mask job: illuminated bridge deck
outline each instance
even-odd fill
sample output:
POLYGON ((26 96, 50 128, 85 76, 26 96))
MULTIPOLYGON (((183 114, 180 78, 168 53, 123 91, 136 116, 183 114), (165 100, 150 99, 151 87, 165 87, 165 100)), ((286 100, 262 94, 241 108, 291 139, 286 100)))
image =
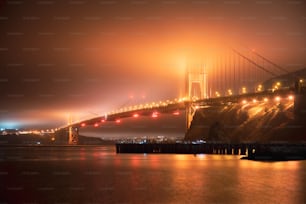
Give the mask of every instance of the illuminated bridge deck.
POLYGON ((153 117, 159 114, 179 114, 178 110, 179 111, 184 111, 189 104, 192 104, 196 107, 221 105, 235 103, 243 103, 243 102, 256 100, 259 101, 275 99, 275 97, 286 98, 289 96, 293 97, 294 91, 290 89, 284 89, 271 92, 273 91, 266 91, 236 95, 220 97, 210 98, 198 100, 194 100, 190 101, 182 99, 178 100, 167 100, 166 102, 149 104, 123 108, 122 109, 110 112, 104 115, 85 120, 79 121, 69 125, 75 127, 82 127, 86 125, 93 125, 102 123, 108 121, 115 121, 123 118, 143 116, 151 116, 153 117))

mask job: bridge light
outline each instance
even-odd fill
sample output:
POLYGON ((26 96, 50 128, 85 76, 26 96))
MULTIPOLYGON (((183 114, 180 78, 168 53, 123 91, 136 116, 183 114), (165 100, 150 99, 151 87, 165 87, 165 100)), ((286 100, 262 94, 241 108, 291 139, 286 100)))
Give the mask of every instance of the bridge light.
POLYGON ((281 87, 281 83, 279 82, 277 82, 275 83, 273 88, 276 90, 280 88, 281 87))
POLYGON ((157 118, 158 116, 158 112, 153 112, 152 114, 152 118, 157 118))
POLYGON ((231 89, 228 89, 227 93, 228 91, 228 95, 232 96, 231 95, 233 94, 231 89))
POLYGON ((261 92, 263 88, 263 87, 260 83, 257 87, 257 92, 261 92))
POLYGON ((181 114, 180 113, 179 111, 175 111, 174 113, 173 111, 173 115, 177 116, 181 114))
POLYGON ((289 100, 293 100, 295 98, 291 95, 289 95, 288 98, 289 100))
POLYGON ((278 95, 276 98, 275 96, 275 101, 279 102, 280 101, 280 97, 278 95))
POLYGON ((81 123, 81 127, 85 127, 86 125, 86 123, 81 123))
POLYGON ((242 94, 248 93, 247 92, 247 91, 246 87, 242 87, 242 94))
POLYGON ((220 94, 217 90, 215 93, 216 97, 220 97, 220 94))
POLYGON ((133 114, 134 119, 135 118, 138 118, 140 116, 138 115, 140 114, 137 113, 133 114))

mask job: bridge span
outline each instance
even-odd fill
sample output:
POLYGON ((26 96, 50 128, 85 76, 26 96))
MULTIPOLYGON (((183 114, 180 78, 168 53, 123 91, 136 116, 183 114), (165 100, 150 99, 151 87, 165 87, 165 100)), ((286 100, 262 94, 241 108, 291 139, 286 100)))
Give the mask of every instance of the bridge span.
MULTIPOLYGON (((68 130, 71 144, 77 143, 77 140, 79 129, 83 127, 88 126, 98 127, 108 122, 112 122, 121 123, 124 118, 130 118, 147 117, 158 118, 160 114, 171 114, 177 116, 182 114, 186 114, 186 123, 187 121, 188 113, 185 113, 190 110, 191 119, 189 124, 186 124, 186 131, 190 126, 190 124, 197 109, 202 108, 208 108, 212 106, 223 106, 236 104, 241 103, 241 105, 249 104, 264 103, 274 103, 291 102, 295 106, 300 104, 296 104, 296 99, 299 94, 292 88, 287 89, 283 89, 272 91, 263 91, 259 92, 228 96, 196 100, 188 100, 184 99, 176 100, 169 100, 165 102, 158 103, 154 103, 124 108, 119 110, 108 113, 104 115, 85 120, 75 122, 62 127, 58 131, 64 129, 68 130)), ((303 93, 306 93, 306 89, 303 89, 303 93)))
POLYGON ((186 130, 189 129, 195 113, 198 108, 203 108, 212 106, 242 103, 242 104, 262 102, 266 103, 270 102, 280 103, 285 100, 292 101, 295 107, 301 105, 296 99, 301 93, 305 95, 305 89, 306 69, 301 70, 294 72, 290 72, 273 62, 253 51, 247 51, 245 54, 237 50, 231 49, 230 56, 219 57, 215 60, 216 62, 186 67, 185 78, 185 98, 156 102, 126 107, 91 118, 72 122, 70 120, 68 124, 56 129, 56 131, 69 130, 69 144, 77 144, 78 140, 78 132, 80 128, 90 125, 97 127, 106 122, 113 121, 120 124, 122 119, 132 117, 148 116, 156 119, 161 114, 186 115, 186 130))

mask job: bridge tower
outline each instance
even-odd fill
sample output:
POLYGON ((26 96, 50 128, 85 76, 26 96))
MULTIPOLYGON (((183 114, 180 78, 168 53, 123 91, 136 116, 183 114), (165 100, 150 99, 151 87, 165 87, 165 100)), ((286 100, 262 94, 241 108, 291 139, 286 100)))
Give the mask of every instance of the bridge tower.
POLYGON ((186 89, 185 87, 186 94, 188 101, 186 105, 186 128, 189 129, 192 120, 196 109, 192 101, 208 98, 207 78, 207 74, 204 65, 199 65, 201 66, 186 67, 185 80, 186 84, 185 82, 186 89))
POLYGON ((68 144, 70 145, 74 145, 78 144, 79 129, 77 127, 73 127, 72 124, 72 119, 73 118, 69 117, 69 120, 68 125, 69 125, 68 129, 69 127, 68 132, 69 135, 68 140, 68 144))

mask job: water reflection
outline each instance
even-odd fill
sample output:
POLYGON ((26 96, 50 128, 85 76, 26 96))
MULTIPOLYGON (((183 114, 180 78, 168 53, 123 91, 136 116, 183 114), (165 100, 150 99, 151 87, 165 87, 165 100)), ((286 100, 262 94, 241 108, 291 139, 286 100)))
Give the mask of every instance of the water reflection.
POLYGON ((1 181, 0 188, 5 196, 0 198, 0 202, 14 203, 23 198, 22 202, 62 202, 76 203, 80 202, 111 203, 220 203, 305 203, 304 193, 306 177, 306 161, 276 162, 260 162, 241 160, 239 156, 225 155, 203 155, 147 154, 116 154, 113 146, 102 146, 104 147, 61 148, 57 147, 35 148, 30 149, 24 148, 0 148, 0 177, 1 181))

